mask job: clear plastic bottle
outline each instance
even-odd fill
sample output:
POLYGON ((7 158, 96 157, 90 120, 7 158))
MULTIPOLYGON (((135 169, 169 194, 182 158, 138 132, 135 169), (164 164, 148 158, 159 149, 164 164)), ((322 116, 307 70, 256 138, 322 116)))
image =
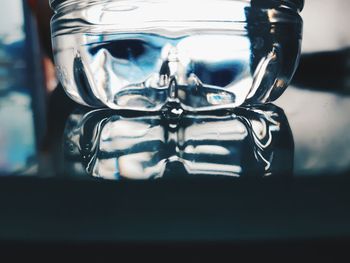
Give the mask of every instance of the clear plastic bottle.
POLYGON ((279 97, 287 87, 295 71, 300 53, 302 29, 302 20, 299 14, 303 6, 303 0, 262 0, 258 1, 218 0, 154 0, 150 1, 130 0, 51 0, 51 5, 55 12, 51 24, 54 56, 59 78, 68 95, 79 103, 95 107, 105 106, 115 109, 124 109, 142 111, 157 111, 168 105, 178 104, 184 110, 193 112, 204 111, 270 102, 279 97))

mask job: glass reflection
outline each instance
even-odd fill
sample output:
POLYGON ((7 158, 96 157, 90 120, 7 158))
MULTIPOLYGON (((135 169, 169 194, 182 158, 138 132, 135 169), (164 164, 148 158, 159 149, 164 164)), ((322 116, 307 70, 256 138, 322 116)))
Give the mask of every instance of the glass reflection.
POLYGON ((247 109, 240 108, 230 112, 212 112, 200 115, 184 114, 179 119, 164 118, 163 114, 145 115, 128 112, 119 112, 103 109, 89 111, 79 110, 70 116, 67 122, 64 137, 64 144, 65 166, 69 173, 78 176, 89 176, 107 179, 151 179, 187 176, 228 176, 232 177, 249 176, 275 176, 280 175, 287 176, 292 174, 293 166, 294 144, 292 134, 286 117, 283 110, 273 105, 266 105, 256 108, 247 109))

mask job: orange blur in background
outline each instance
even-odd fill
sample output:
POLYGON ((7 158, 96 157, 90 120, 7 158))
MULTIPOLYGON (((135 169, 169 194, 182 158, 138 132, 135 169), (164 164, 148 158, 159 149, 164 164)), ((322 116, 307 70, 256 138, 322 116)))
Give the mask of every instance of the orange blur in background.
POLYGON ((56 87, 58 82, 57 81, 55 69, 53 62, 52 55, 51 43, 50 20, 52 15, 52 11, 49 5, 48 0, 27 0, 30 7, 33 12, 34 16, 35 16, 38 27, 40 40, 40 44, 42 49, 42 63, 44 71, 45 81, 45 85, 47 93, 51 94, 56 87))

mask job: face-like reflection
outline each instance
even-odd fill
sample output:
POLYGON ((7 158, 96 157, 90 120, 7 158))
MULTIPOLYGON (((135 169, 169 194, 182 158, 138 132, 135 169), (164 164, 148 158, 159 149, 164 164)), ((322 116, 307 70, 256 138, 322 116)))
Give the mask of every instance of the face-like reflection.
POLYGON ((188 176, 228 176, 232 177, 249 176, 263 176, 292 175, 294 146, 291 132, 286 117, 281 109, 271 104, 257 108, 249 109, 240 108, 232 112, 211 113, 207 115, 191 115, 185 114, 175 123, 170 123, 161 115, 131 115, 131 113, 118 113, 114 111, 102 109, 88 112, 78 111, 70 116, 65 131, 65 165, 71 174, 96 177, 108 179, 151 179, 188 176))

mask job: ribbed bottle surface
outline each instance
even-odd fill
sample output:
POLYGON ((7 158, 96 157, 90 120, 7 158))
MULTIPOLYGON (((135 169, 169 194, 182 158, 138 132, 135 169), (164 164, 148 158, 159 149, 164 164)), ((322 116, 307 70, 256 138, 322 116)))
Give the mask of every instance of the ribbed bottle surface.
POLYGON ((51 5, 55 11, 51 24, 55 62, 59 78, 68 95, 77 102, 94 107, 107 106, 114 109, 125 109, 143 111, 158 111, 170 103, 176 103, 189 112, 204 111, 270 102, 279 97, 288 85, 295 71, 300 53, 302 26, 302 21, 298 13, 302 8, 303 1, 284 1, 180 0, 176 1, 166 0, 142 1, 130 0, 126 1, 110 0, 52 0, 51 5))

